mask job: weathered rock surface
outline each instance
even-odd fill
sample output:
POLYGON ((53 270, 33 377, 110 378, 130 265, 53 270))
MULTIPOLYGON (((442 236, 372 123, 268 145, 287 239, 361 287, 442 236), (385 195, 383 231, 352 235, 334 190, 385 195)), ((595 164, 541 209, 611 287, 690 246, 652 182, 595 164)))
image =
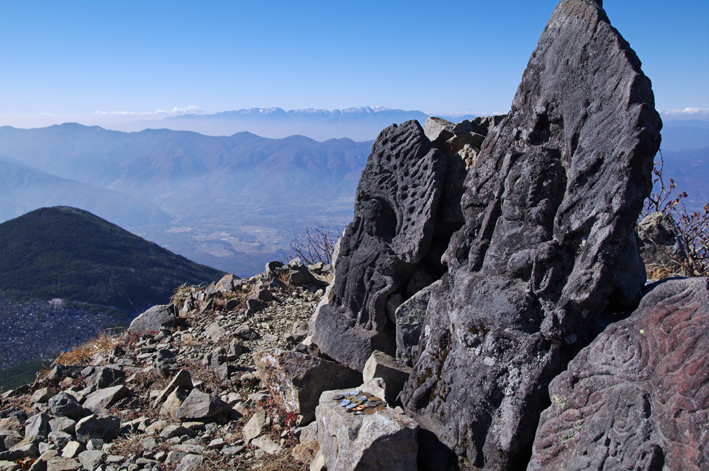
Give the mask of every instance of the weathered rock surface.
POLYGON ((316 409, 321 394, 325 391, 339 388, 354 387, 362 383, 362 374, 347 367, 318 357, 291 351, 283 351, 279 349, 273 349, 254 353, 254 359, 257 369, 257 373, 277 401, 287 412, 301 414, 316 409))
POLYGON ((638 225, 638 232, 639 240, 638 247, 647 270, 662 269, 670 273, 677 273, 681 271, 681 264, 687 260, 686 249, 677 235, 677 228, 671 216, 662 212, 655 212, 645 217, 638 225))
POLYGON ((594 320, 611 302, 615 309, 630 309, 639 299, 645 277, 631 233, 644 199, 650 193, 653 158, 659 146, 661 121, 655 110, 650 81, 643 75, 638 58, 608 20, 598 0, 563 0, 556 8, 533 53, 507 118, 490 132, 466 181, 466 190, 461 203, 466 223, 454 236, 443 258, 450 269, 432 294, 423 327, 420 354, 402 395, 406 410, 458 455, 462 468, 511 469, 529 453, 540 411, 547 405, 546 386, 562 370, 571 355, 589 342, 594 320))
POLYGON ((101 411, 106 409, 115 402, 128 394, 128 389, 123 385, 119 385, 113 387, 100 389, 92 393, 88 396, 83 404, 83 407, 95 413, 100 413, 101 411))
POLYGON ((543 412, 534 445, 534 452, 528 470, 584 469, 589 470, 703 470, 709 462, 709 445, 705 437, 709 434, 709 398, 707 391, 709 340, 709 278, 660 281, 644 299, 630 318, 610 325, 570 363, 567 370, 552 381, 549 390, 553 405, 543 412))
POLYGON ((418 122, 410 121, 399 126, 393 125, 383 131, 376 140, 357 189, 354 221, 348 225, 341 239, 335 270, 335 279, 329 302, 319 308, 315 321, 313 341, 325 354, 360 372, 372 351, 379 350, 395 355, 394 329, 390 322, 387 326, 386 306, 387 298, 401 286, 406 286, 411 275, 428 251, 433 237, 433 226, 441 192, 446 163, 444 155, 433 147, 418 122))
POLYGON ((94 415, 93 414, 80 420, 75 427, 75 434, 78 441, 82 443, 87 443, 90 439, 97 438, 107 441, 117 436, 120 430, 120 421, 119 417, 94 415))
POLYGON ((184 420, 199 420, 209 418, 229 410, 231 406, 218 397, 207 394, 196 389, 192 389, 188 396, 176 411, 174 417, 184 420))
POLYGON ((392 357, 383 352, 378 351, 374 351, 366 363, 362 374, 364 383, 366 383, 375 378, 381 378, 384 382, 386 386, 386 392, 384 398, 388 404, 393 404, 397 402, 397 398, 403 387, 410 375, 411 371, 410 367, 397 361, 392 357))
POLYGON ((396 336, 396 359, 403 362, 409 366, 412 366, 417 354, 421 330, 425 317, 432 290, 440 282, 437 282, 420 291, 400 305, 396 310, 395 314, 396 336))
POLYGON ((418 424, 412 419, 389 408, 378 411, 370 415, 356 415, 344 411, 332 397, 346 390, 323 392, 316 410, 319 444, 329 471, 378 470, 405 471, 417 471, 418 444, 417 440, 418 424))
POLYGON ((139 335, 143 335, 152 332, 158 332, 163 328, 169 328, 175 326, 176 311, 175 306, 171 304, 169 305, 156 305, 141 314, 132 321, 129 327, 128 331, 139 335))

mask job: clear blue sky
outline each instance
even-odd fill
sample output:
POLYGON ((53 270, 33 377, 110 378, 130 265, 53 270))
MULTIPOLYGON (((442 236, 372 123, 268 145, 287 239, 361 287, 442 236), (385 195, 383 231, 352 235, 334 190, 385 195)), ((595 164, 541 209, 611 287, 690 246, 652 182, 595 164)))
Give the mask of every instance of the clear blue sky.
MULTIPOLYGON (((482 114, 507 111, 528 59, 557 0, 440 1, 276 1, 82 0, 70 1, 0 0, 0 124, 13 124, 13 116, 34 116, 43 113, 71 116, 90 115, 96 112, 149 112, 194 106, 207 113, 251 107, 312 108, 334 109, 361 106, 380 106, 435 113, 482 114)), ((638 53, 646 74, 652 79, 658 108, 666 111, 693 108, 709 109, 709 0, 606 0, 604 6, 611 20, 638 53)))

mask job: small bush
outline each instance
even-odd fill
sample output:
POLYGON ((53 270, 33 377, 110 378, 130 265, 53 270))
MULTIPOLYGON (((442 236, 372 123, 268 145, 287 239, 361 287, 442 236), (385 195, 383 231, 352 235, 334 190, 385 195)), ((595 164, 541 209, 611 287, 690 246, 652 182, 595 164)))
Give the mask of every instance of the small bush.
POLYGON ((709 276, 709 202, 704 206, 702 211, 688 212, 684 203, 688 193, 682 192, 673 198, 672 192, 677 187, 673 179, 669 178, 669 184, 665 185, 663 174, 664 160, 661 152, 658 152, 659 160, 655 162, 653 186, 657 189, 645 201, 641 216, 643 218, 655 212, 662 212, 670 216, 674 222, 678 238, 685 248, 687 255, 686 259, 678 259, 670 253, 658 246, 666 255, 676 263, 676 267, 657 267, 653 273, 647 274, 653 279, 674 275, 691 276, 709 276))

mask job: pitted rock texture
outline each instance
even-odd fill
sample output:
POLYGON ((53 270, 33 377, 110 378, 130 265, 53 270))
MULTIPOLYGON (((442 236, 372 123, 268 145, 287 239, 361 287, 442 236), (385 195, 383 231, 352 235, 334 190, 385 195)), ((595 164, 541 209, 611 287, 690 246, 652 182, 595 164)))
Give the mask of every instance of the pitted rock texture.
POLYGON ((573 360, 566 371, 552 381, 549 390, 553 405, 543 412, 534 445, 534 454, 528 470, 701 470, 709 463, 709 382, 709 278, 666 280, 660 283, 646 296, 630 318, 611 325, 573 360))
POLYGON ((383 131, 373 145, 373 150, 363 171, 356 194, 354 221, 348 225, 340 242, 335 278, 329 304, 320 307, 316 316, 313 340, 324 353, 360 372, 373 349, 395 354, 394 328, 387 320, 385 309, 388 296, 401 286, 405 287, 418 264, 428 252, 433 236, 434 224, 446 168, 445 156, 432 146, 418 122, 410 121, 399 126, 393 125, 383 131))
POLYGON ((632 309, 639 299, 645 276, 631 233, 644 199, 650 193, 653 158, 659 147, 661 122, 655 110, 650 81, 643 75, 638 58, 608 20, 598 0, 563 0, 556 8, 533 53, 507 117, 490 132, 467 179, 462 204, 466 225, 455 234, 444 257, 450 271, 432 293, 424 323, 419 356, 401 397, 407 411, 458 455, 462 469, 514 469, 528 457, 541 410, 549 404, 545 391, 550 380, 561 371, 573 353, 589 342, 594 321, 611 303, 614 309, 632 309))

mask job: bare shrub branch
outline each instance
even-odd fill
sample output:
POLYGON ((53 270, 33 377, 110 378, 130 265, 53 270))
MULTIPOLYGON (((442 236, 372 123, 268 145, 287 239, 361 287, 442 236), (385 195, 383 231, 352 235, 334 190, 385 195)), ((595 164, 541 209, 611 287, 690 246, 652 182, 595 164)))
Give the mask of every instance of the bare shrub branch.
POLYGON ((338 236, 325 230, 323 226, 319 228, 306 228, 306 240, 296 239, 290 246, 298 257, 306 264, 310 265, 320 262, 329 265, 332 261, 332 256, 338 236))
MULTIPOLYGON (((678 265, 675 273, 685 276, 709 276, 709 202, 705 205, 702 211, 688 212, 684 203, 688 193, 683 192, 673 199, 672 192, 677 186, 673 179, 669 178, 669 185, 665 185, 663 178, 664 159, 661 152, 657 152, 660 160, 655 162, 653 186, 659 188, 646 199, 640 215, 641 219, 655 212, 662 212, 670 216, 674 222, 677 230, 677 236, 685 247, 687 258, 683 260, 678 259, 666 249, 661 247, 653 241, 654 245, 678 265)), ((667 270, 667 266, 662 268, 667 270)))

